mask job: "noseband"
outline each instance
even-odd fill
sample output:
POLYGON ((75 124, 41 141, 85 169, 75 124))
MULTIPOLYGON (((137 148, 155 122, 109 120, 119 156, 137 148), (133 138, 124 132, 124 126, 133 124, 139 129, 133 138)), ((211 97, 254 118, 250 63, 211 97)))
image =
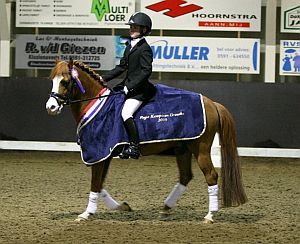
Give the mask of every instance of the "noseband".
POLYGON ((70 101, 70 100, 69 96, 64 96, 60 94, 55 92, 51 92, 50 95, 50 97, 54 98, 57 102, 59 106, 66 105, 68 105, 70 101))

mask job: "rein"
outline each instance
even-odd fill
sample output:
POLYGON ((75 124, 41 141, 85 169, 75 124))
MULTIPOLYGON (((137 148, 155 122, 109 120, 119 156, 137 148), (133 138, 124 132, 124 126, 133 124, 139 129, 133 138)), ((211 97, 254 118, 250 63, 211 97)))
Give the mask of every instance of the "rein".
POLYGON ((70 105, 87 101, 89 101, 106 97, 113 96, 117 95, 124 94, 123 90, 122 92, 117 92, 110 94, 106 95, 102 95, 94 97, 84 99, 72 100, 70 98, 66 98, 59 94, 54 92, 51 92, 50 97, 52 97, 56 99, 59 103, 60 104, 64 106, 66 105, 70 105))
POLYGON ((99 99, 105 97, 113 96, 121 94, 124 94, 124 92, 118 92, 114 93, 106 95, 102 95, 90 98, 83 99, 73 100, 69 100, 68 103, 64 104, 66 105, 69 105, 78 103, 92 100, 99 99))

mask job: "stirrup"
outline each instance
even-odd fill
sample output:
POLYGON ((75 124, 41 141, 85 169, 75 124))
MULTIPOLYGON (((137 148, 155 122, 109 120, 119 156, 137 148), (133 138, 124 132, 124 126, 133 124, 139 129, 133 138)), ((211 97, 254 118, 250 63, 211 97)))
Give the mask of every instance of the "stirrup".
POLYGON ((139 146, 136 144, 131 143, 129 146, 129 147, 119 154, 119 157, 122 159, 128 159, 129 157, 134 159, 138 159, 140 155, 140 153, 139 146))
POLYGON ((129 157, 126 153, 125 155, 123 150, 118 156, 120 157, 118 158, 125 159, 129 159, 129 157))
POLYGON ((124 159, 129 159, 129 157, 126 153, 125 155, 124 152, 128 147, 128 145, 124 145, 122 150, 119 154, 119 156, 118 154, 119 158, 124 159))

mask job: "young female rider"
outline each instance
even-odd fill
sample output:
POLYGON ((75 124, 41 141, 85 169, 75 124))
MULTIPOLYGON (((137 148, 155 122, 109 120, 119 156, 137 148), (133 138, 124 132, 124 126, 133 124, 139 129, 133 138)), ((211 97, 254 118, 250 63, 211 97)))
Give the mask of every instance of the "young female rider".
POLYGON ((120 64, 101 77, 105 83, 120 75, 125 71, 127 71, 126 78, 118 85, 122 85, 125 93, 126 97, 122 111, 122 118, 129 137, 130 144, 128 148, 124 150, 119 156, 124 159, 131 158, 138 159, 140 155, 139 142, 139 135, 133 116, 142 103, 147 101, 155 94, 155 86, 149 82, 149 78, 152 72, 152 68, 153 54, 151 49, 144 37, 150 33, 152 25, 152 22, 149 16, 141 12, 137 12, 131 16, 127 24, 131 27, 129 33, 131 38, 131 42, 126 48, 123 56, 120 61, 120 64))

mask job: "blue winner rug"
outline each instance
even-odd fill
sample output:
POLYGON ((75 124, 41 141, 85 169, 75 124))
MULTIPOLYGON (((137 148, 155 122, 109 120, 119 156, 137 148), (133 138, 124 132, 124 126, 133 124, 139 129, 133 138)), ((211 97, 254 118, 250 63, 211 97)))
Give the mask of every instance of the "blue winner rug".
MULTIPOLYGON (((204 133, 206 124, 204 107, 201 94, 157 84, 156 86, 157 92, 153 99, 149 102, 141 106, 134 116, 135 121, 139 131, 141 144, 168 141, 194 139, 199 137, 204 133)), ((78 142, 81 148, 81 154, 84 164, 91 165, 102 161, 115 154, 114 151, 118 146, 130 143, 122 120, 121 114, 122 106, 124 102, 125 96, 121 94, 119 95, 104 97, 98 100, 94 104, 82 118, 79 123, 77 129, 78 142)), ((112 91, 108 90, 102 95, 109 95, 112 91)))

